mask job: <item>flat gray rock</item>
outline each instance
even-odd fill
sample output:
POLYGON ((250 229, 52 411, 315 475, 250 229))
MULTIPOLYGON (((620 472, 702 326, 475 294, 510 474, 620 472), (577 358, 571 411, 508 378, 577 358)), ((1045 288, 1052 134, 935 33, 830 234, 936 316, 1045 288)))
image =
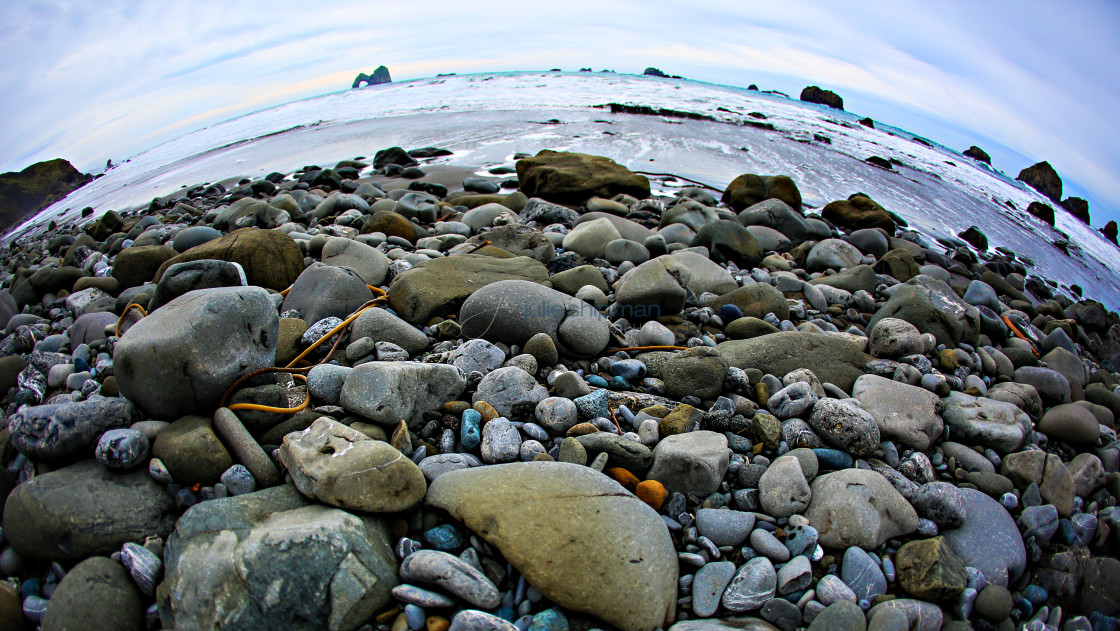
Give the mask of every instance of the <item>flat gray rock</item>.
POLYGON ((421 420, 423 412, 435 409, 445 402, 457 399, 466 387, 466 376, 459 369, 449 365, 408 362, 369 362, 356 367, 347 374, 341 391, 340 404, 347 410, 383 424, 395 424, 403 420, 409 423, 415 423, 421 420))
POLYGON ((961 489, 968 516, 963 526, 942 533, 949 545, 968 566, 980 569, 990 583, 1006 586, 1018 579, 1025 569, 1027 560, 1025 547, 1015 522, 1005 508, 996 501, 982 492, 972 489, 961 489))
POLYGON ((648 631, 674 620, 677 591, 678 561, 669 533, 659 515, 611 479, 587 467, 566 463, 538 461, 487 466, 444 473, 431 484, 425 502, 448 512, 501 551, 502 555, 544 596, 561 606, 590 614, 625 631, 648 631))
POLYGON ((479 337, 495 343, 523 345, 536 334, 543 333, 551 337, 561 352, 582 357, 596 355, 605 348, 609 340, 608 322, 594 307, 583 301, 537 283, 523 280, 505 280, 492 283, 478 290, 464 301, 460 314, 464 337, 472 338, 479 337))
POLYGON ((861 469, 846 469, 816 477, 811 485, 812 500, 805 515, 818 531, 820 544, 827 548, 845 549, 854 545, 869 550, 874 549, 887 540, 914 532, 918 526, 918 516, 913 508, 884 477, 875 472, 861 469))
POLYGON ((875 420, 882 440, 891 440, 924 453, 943 432, 943 423, 937 412, 939 398, 928 390, 875 375, 867 374, 857 379, 853 387, 852 395, 875 420))

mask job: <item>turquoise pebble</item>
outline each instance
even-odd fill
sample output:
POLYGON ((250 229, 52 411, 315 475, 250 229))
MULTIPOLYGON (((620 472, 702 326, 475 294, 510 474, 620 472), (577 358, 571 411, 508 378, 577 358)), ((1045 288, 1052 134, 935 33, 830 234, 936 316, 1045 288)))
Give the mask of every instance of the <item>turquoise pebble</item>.
POLYGON ((445 552, 453 552, 462 546, 463 542, 462 537, 454 527, 448 524, 445 524, 425 531, 423 537, 424 541, 433 548, 445 552))
POLYGON ((597 390, 573 400, 575 404, 580 417, 589 419, 609 416, 608 402, 609 400, 609 393, 605 390, 597 390))
POLYGON ((1033 605, 1036 606, 1044 604, 1048 598, 1048 593, 1046 589, 1036 585, 1028 585, 1022 592, 1022 596, 1033 605))
POLYGON ((819 464, 822 469, 829 469, 838 470, 850 468, 854 465, 854 461, 850 455, 846 452, 834 449, 822 448, 817 448, 813 450, 817 457, 819 464))
POLYGON ((528 628, 527 631, 568 631, 569 624, 565 616, 559 611, 555 609, 547 609, 536 614, 528 628))
POLYGON ((602 388, 608 387, 608 382, 602 377, 598 375, 589 375, 586 380, 589 385, 602 388))
POLYGON ((477 411, 473 409, 467 409, 462 414, 460 430, 460 441, 464 449, 472 450, 478 447, 481 441, 481 414, 477 411))
POLYGON ((511 607, 507 606, 503 606, 496 610, 494 614, 498 617, 502 619, 512 623, 516 618, 516 614, 515 610, 511 607))
POLYGON ((610 388, 616 390, 628 390, 632 389, 631 384, 624 378, 620 376, 616 376, 611 379, 609 386, 610 388))

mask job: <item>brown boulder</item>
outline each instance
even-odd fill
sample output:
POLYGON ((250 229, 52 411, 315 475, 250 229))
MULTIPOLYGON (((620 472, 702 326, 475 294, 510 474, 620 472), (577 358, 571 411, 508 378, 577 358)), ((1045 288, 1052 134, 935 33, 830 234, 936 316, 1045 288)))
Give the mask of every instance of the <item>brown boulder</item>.
POLYGON ((642 200, 650 196, 649 180, 645 177, 634 173, 606 157, 578 153, 543 150, 535 156, 520 160, 515 164, 521 192, 530 197, 539 197, 558 202, 582 202, 593 196, 609 198, 619 194, 627 194, 642 200))
POLYGON ((376 232, 380 232, 388 236, 397 236, 414 243, 424 235, 421 229, 399 213, 388 211, 377 211, 365 220, 360 230, 361 235, 376 232))
POLYGON ((152 279, 157 283, 169 266, 177 263, 207 259, 215 259, 239 263, 244 270, 249 284, 279 291, 290 287, 303 271, 303 254, 293 240, 283 233, 255 228, 243 228, 188 250, 164 262, 152 279))
POLYGON ((847 200, 839 200, 831 202, 823 208, 821 214, 823 218, 838 226, 851 230, 867 228, 881 228, 891 235, 895 233, 896 223, 884 208, 867 196, 860 194, 854 194, 847 200))
POLYGON ((740 211, 753 205, 771 198, 778 199, 799 213, 802 206, 802 197, 796 184, 789 176, 783 175, 766 176, 754 174, 744 174, 735 178, 728 186, 722 196, 721 201, 736 211, 740 211))

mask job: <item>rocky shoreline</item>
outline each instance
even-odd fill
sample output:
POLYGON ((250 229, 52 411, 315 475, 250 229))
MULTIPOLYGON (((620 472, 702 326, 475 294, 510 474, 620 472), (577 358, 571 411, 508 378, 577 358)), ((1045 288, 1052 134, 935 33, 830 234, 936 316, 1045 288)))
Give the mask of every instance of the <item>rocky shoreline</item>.
POLYGON ((546 151, 476 174, 439 167, 442 150, 391 148, 376 155, 225 186, 195 185, 124 216, 115 212, 7 249, 0 293, 0 392, 6 392, 0 488, 4 495, 0 596, 0 627, 7 629, 606 629, 1118 629, 1120 453, 1116 435, 1120 318, 1097 302, 1059 295, 1056 283, 1029 273, 1027 254, 989 248, 979 229, 933 243, 861 193, 804 214, 797 182, 786 176, 743 174, 723 192, 684 187, 675 196, 653 195, 650 180, 600 156, 546 151))

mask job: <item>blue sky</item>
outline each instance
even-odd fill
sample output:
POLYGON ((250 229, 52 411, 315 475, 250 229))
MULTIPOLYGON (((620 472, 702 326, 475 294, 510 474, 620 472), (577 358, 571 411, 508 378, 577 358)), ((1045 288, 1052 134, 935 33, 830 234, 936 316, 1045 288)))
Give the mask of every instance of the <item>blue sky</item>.
POLYGON ((108 0, 101 2, 0 2, 0 95, 0 171, 17 170, 39 160, 61 157, 90 172, 200 127, 276 104, 346 88, 356 74, 386 64, 397 81, 442 73, 589 67, 639 73, 648 65, 701 81, 780 90, 796 97, 804 85, 814 84, 839 92, 849 110, 914 132, 959 150, 976 143, 992 154, 994 166, 1012 175, 1035 162, 1047 159, 1063 178, 1066 194, 1088 198, 1094 226, 1120 215, 1120 119, 1115 114, 1120 92, 1120 3, 1108 0, 875 1, 745 0, 718 2, 575 0, 563 3, 513 2, 311 3, 304 1, 164 3, 108 0))

